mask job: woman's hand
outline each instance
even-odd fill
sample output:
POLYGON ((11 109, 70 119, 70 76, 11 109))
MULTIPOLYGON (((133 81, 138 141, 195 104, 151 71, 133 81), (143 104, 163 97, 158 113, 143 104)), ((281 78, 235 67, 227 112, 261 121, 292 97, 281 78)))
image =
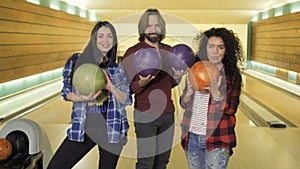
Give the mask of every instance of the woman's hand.
POLYGON ((97 93, 91 92, 91 93, 87 95, 83 95, 81 94, 77 91, 73 92, 69 94, 68 94, 67 98, 72 101, 74 102, 89 101, 95 100, 100 94, 101 94, 102 90, 98 91, 97 93))
POLYGON ((109 76, 105 70, 104 72, 106 77, 107 83, 106 85, 106 89, 112 93, 116 98, 119 102, 124 103, 125 103, 126 100, 128 96, 126 95, 128 94, 122 91, 116 87, 115 87, 111 81, 109 76))
POLYGON ((189 96, 190 96, 194 93, 194 89, 189 79, 189 76, 187 76, 187 84, 186 82, 187 88, 186 95, 189 96))
POLYGON ((207 91, 210 92, 214 99, 215 98, 217 99, 215 100, 220 100, 221 98, 220 88, 222 80, 222 76, 219 76, 219 78, 216 78, 216 77, 211 80, 211 82, 210 86, 203 88, 202 89, 207 91))
POLYGON ((84 101, 90 101, 96 99, 102 92, 102 90, 100 90, 96 93, 92 92, 88 95, 82 95, 76 91, 76 94, 79 95, 83 102, 84 101))
POLYGON ((183 102, 186 103, 188 103, 190 101, 195 89, 193 87, 190 81, 188 76, 187 75, 186 82, 186 86, 187 84, 186 88, 186 92, 183 98, 183 102))
POLYGON ((105 85, 106 90, 111 91, 114 86, 113 85, 109 77, 109 76, 105 70, 103 70, 104 73, 106 77, 106 87, 105 85))

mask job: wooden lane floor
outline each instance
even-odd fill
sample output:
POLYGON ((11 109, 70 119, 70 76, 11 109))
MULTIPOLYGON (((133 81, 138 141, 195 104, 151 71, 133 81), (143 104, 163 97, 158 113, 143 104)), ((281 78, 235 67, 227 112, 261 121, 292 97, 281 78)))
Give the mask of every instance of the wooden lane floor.
POLYGON ((299 128, 293 128, 277 129, 265 127, 250 128, 248 127, 237 127, 237 135, 238 143, 233 155, 230 161, 228 169, 295 169, 299 168, 300 164, 300 158, 298 154, 300 153, 300 132, 299 128))
MULTIPOLYGON (((300 151, 300 130, 297 128, 293 128, 277 129, 265 127, 257 127, 250 121, 247 118, 241 111, 238 111, 237 116, 237 129, 236 127, 238 143, 237 146, 234 150, 234 153, 230 160, 228 168, 233 169, 281 169, 285 168, 290 169, 296 169, 300 164, 300 159, 299 155, 300 151)), ((53 151, 56 151, 61 142, 66 135, 66 130, 69 126, 68 121, 65 123, 39 123, 44 128, 48 135, 53 151)), ((122 156, 119 161, 117 169, 125 169, 134 168, 136 160, 134 156, 136 152, 136 148, 134 140, 134 130, 132 122, 130 120, 129 142, 124 148, 122 156)), ((170 162, 167 169, 188 169, 186 163, 183 151, 178 140, 180 136, 178 123, 176 126, 176 139, 174 139, 174 147, 171 154, 170 162)), ((98 152, 96 147, 90 152, 74 167, 76 169, 97 168, 98 152)), ((44 112, 52 113, 56 106, 51 109, 47 108, 44 112)), ((65 106, 63 102, 61 106, 65 106)))
MULTIPOLYGON (((32 114, 30 114, 24 117, 25 118, 40 117, 36 122, 45 130, 48 136, 53 152, 58 148, 61 142, 66 136, 66 131, 69 126, 69 119, 65 118, 66 119, 65 123, 61 123, 63 118, 59 118, 56 122, 51 123, 47 122, 44 122, 44 119, 48 117, 41 115, 37 116, 32 114), (40 118, 43 116, 44 118, 40 118)), ((128 134, 129 136, 129 140, 122 153, 122 157, 120 158, 119 163, 117 169, 124 169, 135 168, 135 164, 136 160, 135 156, 136 152, 135 136, 134 132, 133 121, 129 120, 130 124, 131 127, 128 134)), ((167 169, 188 169, 187 166, 183 150, 180 145, 180 126, 177 120, 174 142, 174 146, 171 155, 170 162, 167 169)), ((97 148, 95 146, 73 169, 97 168, 98 152, 97 148)), ((237 125, 238 127, 255 128, 254 124, 250 122, 247 118, 242 112, 238 112, 238 116, 239 120, 237 125)), ((52 113, 53 110, 57 108, 56 102, 61 102, 61 100, 57 100, 53 102, 53 109, 51 103, 44 107, 38 110, 38 113, 49 114, 47 113, 52 113)), ((61 106, 65 105, 62 101, 61 106)), ((54 120, 50 115, 50 119, 54 120)), ((129 119, 131 115, 129 112, 129 119)), ((131 107, 127 109, 132 109, 131 107)))
POLYGON ((254 77, 244 74, 243 77, 244 84, 243 89, 243 91, 249 94, 254 98, 269 108, 274 112, 276 112, 276 113, 297 126, 300 126, 300 97, 292 94, 289 92, 282 90, 254 77))
MULTIPOLYGON (((300 167, 300 131, 298 127, 293 127, 281 129, 265 127, 256 127, 253 122, 248 119, 243 112, 239 110, 237 114, 237 125, 236 129, 238 142, 237 146, 234 150, 234 153, 229 162, 228 169, 295 169, 300 167)), ((66 136, 66 131, 70 124, 71 104, 64 101, 60 97, 52 102, 24 116, 23 118, 29 118, 36 122, 47 132, 53 152, 55 152, 61 142, 66 136)), ((244 90, 248 90, 253 95, 260 98, 265 104, 269 104, 273 109, 278 108, 271 103, 284 105, 295 101, 295 98, 277 89, 273 89, 268 85, 256 79, 246 76, 244 90)), ((129 136, 130 138, 128 144, 125 146, 117 167, 119 169, 131 169, 135 168, 135 155, 136 153, 135 136, 132 118, 133 107, 127 107, 130 125, 129 136)), ((182 111, 180 109, 176 116, 176 129, 173 148, 168 169, 187 169, 184 153, 180 145, 180 120, 182 111)), ((97 168, 98 154, 97 147, 90 152, 74 167, 76 169, 97 168)), ((278 106, 288 110, 280 113, 286 113, 284 116, 298 125, 300 116, 294 113, 290 114, 288 112, 295 110, 292 106, 278 106)), ((176 104, 176 109, 180 107, 177 102, 180 89, 172 98, 176 104)))

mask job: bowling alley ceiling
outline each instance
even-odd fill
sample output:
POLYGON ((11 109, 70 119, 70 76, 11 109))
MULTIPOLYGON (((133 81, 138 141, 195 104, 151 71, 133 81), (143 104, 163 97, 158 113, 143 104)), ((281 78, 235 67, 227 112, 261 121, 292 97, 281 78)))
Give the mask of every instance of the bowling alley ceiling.
POLYGON ((112 22, 129 23, 137 23, 141 13, 148 8, 158 8, 164 16, 167 23, 176 23, 180 20, 193 24, 247 24, 252 17, 259 12, 295 1, 296 0, 62 0, 70 4, 85 8, 91 11, 94 11, 100 20, 107 20, 112 22))

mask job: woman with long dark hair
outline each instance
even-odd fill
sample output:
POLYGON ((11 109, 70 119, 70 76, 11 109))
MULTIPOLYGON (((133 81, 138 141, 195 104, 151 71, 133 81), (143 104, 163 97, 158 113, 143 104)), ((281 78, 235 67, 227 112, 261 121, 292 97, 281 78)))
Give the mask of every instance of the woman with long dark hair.
POLYGON ((234 33, 234 32, 225 28, 212 28, 200 34, 194 39, 199 43, 198 54, 197 52, 198 60, 195 62, 202 61, 208 61, 214 64, 220 73, 220 77, 213 79, 211 85, 203 90, 195 90, 187 77, 186 85, 180 98, 181 105, 185 110, 182 125, 182 145, 184 149, 188 163, 190 169, 205 169, 209 168, 220 169, 226 169, 232 150, 236 145, 236 138, 235 131, 236 119, 235 114, 238 108, 242 84, 242 77, 238 66, 238 62, 243 60, 243 52, 239 38, 234 33))
POLYGON ((87 154, 94 146, 98 145, 99 155, 99 169, 112 169, 116 168, 119 157, 123 147, 127 141, 127 132, 129 127, 126 115, 125 106, 132 104, 132 100, 127 76, 122 65, 116 63, 117 45, 117 39, 116 32, 112 24, 106 21, 101 21, 96 24, 92 31, 90 40, 82 53, 74 53, 68 60, 63 71, 63 81, 64 85, 62 91, 62 95, 65 100, 73 102, 72 113, 72 124, 67 132, 67 136, 54 155, 48 166, 49 169, 61 169, 71 168, 87 154), (86 95, 81 94, 73 88, 73 73, 82 65, 87 63, 97 65, 100 69, 104 70, 107 82, 104 90, 102 90, 86 95), (108 93, 107 97, 103 97, 104 93, 108 93), (97 99, 101 95, 101 99, 97 99))

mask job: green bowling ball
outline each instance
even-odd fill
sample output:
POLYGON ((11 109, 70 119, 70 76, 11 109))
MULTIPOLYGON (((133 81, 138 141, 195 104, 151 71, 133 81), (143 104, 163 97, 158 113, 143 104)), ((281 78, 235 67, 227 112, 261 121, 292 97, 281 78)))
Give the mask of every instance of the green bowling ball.
POLYGON ((105 74, 104 73, 102 69, 101 69, 96 65, 88 63, 82 65, 74 72, 73 79, 73 85, 76 90, 81 94, 83 95, 87 95, 91 93, 95 93, 99 91, 100 90, 105 89, 106 83, 107 83, 105 74))

